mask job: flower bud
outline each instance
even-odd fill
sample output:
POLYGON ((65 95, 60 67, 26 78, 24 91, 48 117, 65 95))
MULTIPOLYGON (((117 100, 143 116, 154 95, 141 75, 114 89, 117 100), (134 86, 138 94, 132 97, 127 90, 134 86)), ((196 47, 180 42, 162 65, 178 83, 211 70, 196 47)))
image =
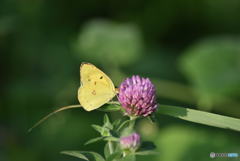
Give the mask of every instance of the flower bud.
POLYGON ((136 133, 134 133, 128 136, 122 137, 120 139, 120 144, 122 149, 129 149, 136 150, 140 144, 140 135, 136 133))

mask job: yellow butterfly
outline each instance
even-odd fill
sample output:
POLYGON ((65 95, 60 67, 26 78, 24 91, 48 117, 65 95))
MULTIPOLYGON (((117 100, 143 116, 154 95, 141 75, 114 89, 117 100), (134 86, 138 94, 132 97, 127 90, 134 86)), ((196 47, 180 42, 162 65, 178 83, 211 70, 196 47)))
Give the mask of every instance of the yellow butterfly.
POLYGON ((116 95, 117 91, 115 88, 113 83, 109 77, 103 72, 95 66, 93 64, 87 63, 82 63, 80 67, 80 73, 81 85, 79 89, 78 90, 78 99, 80 103, 80 105, 73 105, 62 107, 54 111, 43 118, 36 123, 33 127, 28 130, 29 132, 34 128, 50 117, 58 112, 68 109, 75 108, 83 107, 86 111, 91 111, 100 107, 106 103, 107 103, 116 95))
POLYGON ((78 91, 78 99, 83 108, 87 111, 90 111, 96 109, 100 107, 104 104, 108 102, 116 95, 116 91, 113 83, 109 77, 103 72, 95 66, 89 63, 82 63, 80 67, 81 86, 80 87, 78 91))

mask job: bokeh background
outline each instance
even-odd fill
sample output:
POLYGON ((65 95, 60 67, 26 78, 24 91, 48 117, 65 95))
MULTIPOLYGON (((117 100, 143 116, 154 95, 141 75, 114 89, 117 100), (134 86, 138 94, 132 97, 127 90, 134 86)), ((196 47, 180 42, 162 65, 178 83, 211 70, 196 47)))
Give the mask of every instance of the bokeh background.
MULTIPOLYGON (((0 161, 73 161, 78 160, 58 153, 63 150, 90 150, 102 153, 103 142, 85 146, 84 143, 89 139, 98 135, 89 125, 94 124, 101 124, 103 113, 98 111, 86 112, 81 109, 74 109, 62 112, 54 116, 30 133, 26 131, 42 117, 53 110, 64 105, 77 104, 77 90, 79 86, 79 67, 82 62, 91 62, 100 68, 111 77, 117 87, 125 77, 135 74, 151 78, 156 86, 158 95, 158 102, 162 104, 178 105, 234 117, 240 118, 240 0, 224 0, 214 1, 208 0, 196 1, 190 0, 176 1, 152 0, 146 1, 140 0, 124 1, 92 0, 85 1, 65 0, 0 0, 0 7, 0 126, 0 161)), ((154 141, 159 152, 159 156, 140 157, 136 160, 171 161, 213 160, 208 156, 210 152, 240 152, 240 136, 238 132, 195 124, 161 115, 157 117, 157 124, 152 124, 146 120, 138 122, 137 129, 141 134, 144 140, 154 141)), ((214 160, 235 160, 227 158, 217 158, 214 160)), ((111 115, 112 119, 117 115, 111 115)))

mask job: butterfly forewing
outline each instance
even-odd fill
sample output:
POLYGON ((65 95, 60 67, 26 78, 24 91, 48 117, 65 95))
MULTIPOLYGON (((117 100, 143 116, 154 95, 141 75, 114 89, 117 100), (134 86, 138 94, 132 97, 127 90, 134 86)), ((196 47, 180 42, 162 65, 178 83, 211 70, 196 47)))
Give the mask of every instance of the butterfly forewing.
POLYGON ((80 72, 81 82, 81 86, 78 91, 78 98, 80 103, 83 107, 85 110, 90 111, 98 108, 112 99, 115 95, 116 94, 114 85, 110 78, 104 73, 99 69, 93 65, 89 63, 85 63, 81 65, 80 72))

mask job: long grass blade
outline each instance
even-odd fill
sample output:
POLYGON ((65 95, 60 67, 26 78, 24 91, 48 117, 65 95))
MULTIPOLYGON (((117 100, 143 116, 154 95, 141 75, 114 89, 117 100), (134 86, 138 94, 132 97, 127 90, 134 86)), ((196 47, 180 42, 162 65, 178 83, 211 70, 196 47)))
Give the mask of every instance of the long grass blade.
POLYGON ((197 123, 206 125, 211 126, 227 129, 235 130, 236 131, 240 131, 240 119, 226 116, 221 115, 207 112, 197 110, 186 108, 174 106, 166 105, 160 105, 157 112, 158 114, 162 114, 174 117, 185 120, 197 123))

